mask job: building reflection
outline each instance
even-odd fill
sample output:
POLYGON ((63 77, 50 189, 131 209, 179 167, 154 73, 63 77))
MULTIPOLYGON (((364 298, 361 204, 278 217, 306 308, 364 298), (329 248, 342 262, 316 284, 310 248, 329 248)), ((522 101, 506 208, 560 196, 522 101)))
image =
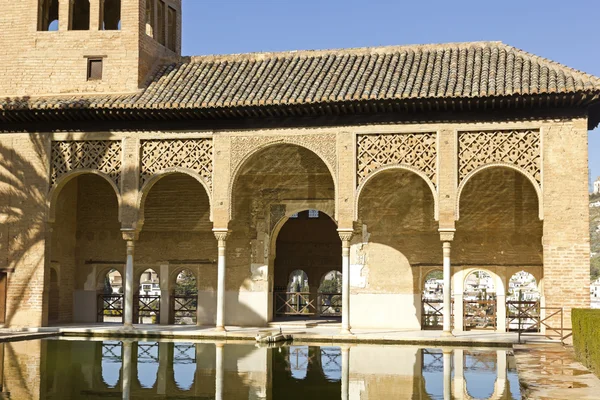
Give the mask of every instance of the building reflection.
POLYGON ((518 384, 507 350, 425 349, 408 346, 384 346, 366 345, 258 347, 251 343, 229 344, 111 340, 97 341, 43 340, 0 344, 0 380, 1 398, 36 399, 167 399, 187 398, 224 399, 324 399, 339 398, 343 400, 385 398, 416 399, 469 399, 473 398, 514 399, 518 384))

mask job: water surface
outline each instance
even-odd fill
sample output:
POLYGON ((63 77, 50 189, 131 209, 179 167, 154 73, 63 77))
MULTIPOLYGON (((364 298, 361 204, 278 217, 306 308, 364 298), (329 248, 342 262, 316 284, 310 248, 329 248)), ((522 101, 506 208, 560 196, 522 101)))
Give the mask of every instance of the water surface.
POLYGON ((452 399, 521 399, 512 351, 505 349, 437 349, 412 346, 352 345, 329 345, 317 346, 295 345, 274 348, 258 347, 252 343, 235 343, 110 340, 88 340, 45 339, 41 340, 0 344, 2 364, 2 398, 25 399, 246 399, 452 399))

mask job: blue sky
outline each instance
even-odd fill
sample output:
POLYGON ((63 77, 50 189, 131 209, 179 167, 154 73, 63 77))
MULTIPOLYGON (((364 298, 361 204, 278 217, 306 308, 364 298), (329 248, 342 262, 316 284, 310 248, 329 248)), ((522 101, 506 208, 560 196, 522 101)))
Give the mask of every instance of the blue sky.
MULTIPOLYGON (((421 1, 381 0, 183 0, 183 55, 193 55, 353 47, 490 40, 500 41, 600 77, 600 51, 598 27, 600 23, 600 0, 561 1, 557 0, 471 0, 421 1)), ((590 166, 592 177, 600 176, 600 128, 589 134, 590 166)))

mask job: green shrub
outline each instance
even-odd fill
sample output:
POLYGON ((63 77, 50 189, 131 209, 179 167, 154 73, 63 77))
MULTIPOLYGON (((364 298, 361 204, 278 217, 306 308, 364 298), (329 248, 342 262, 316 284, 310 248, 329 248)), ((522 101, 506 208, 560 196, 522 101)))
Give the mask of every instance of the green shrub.
POLYGON ((573 342, 574 348, 576 356, 581 362, 600 376, 600 309, 572 309, 573 342))

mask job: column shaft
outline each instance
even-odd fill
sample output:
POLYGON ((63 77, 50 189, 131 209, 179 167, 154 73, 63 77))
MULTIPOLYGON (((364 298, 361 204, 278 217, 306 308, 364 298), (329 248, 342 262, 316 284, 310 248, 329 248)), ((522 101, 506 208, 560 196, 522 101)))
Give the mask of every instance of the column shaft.
POLYGON ((218 259, 217 298, 216 323, 216 330, 221 331, 225 330, 224 316, 225 310, 226 275, 226 239, 228 234, 228 230, 214 230, 215 236, 218 242, 218 259))
POLYGON ((350 253, 350 240, 352 236, 352 231, 339 231, 339 234, 342 241, 342 321, 341 334, 350 334, 350 273, 349 269, 350 263, 349 257, 350 253))
POLYGON ((130 341, 123 341, 122 354, 122 400, 129 400, 131 396, 131 383, 132 375, 131 377, 132 344, 130 341))
POLYGON ((215 400, 222 400, 223 398, 224 369, 224 345, 220 343, 216 344, 215 377, 215 400))
POLYGON ((124 323, 125 327, 131 328, 133 323, 133 313, 134 283, 134 269, 133 269, 135 240, 127 240, 127 253, 125 273, 125 288, 124 295, 125 299, 124 312, 124 323))
POLYGON ((350 347, 346 346, 342 346, 341 349, 342 366, 341 383, 341 400, 349 400, 349 375, 350 353, 350 347))
POLYGON ((443 396, 444 400, 452 400, 451 392, 452 394, 452 382, 451 377, 452 367, 451 363, 452 357, 452 351, 447 350, 443 350, 443 396))
POLYGON ((451 325, 451 265, 450 260, 451 246, 451 242, 445 241, 443 244, 443 278, 444 282, 443 293, 443 334, 451 334, 452 330, 451 325))

